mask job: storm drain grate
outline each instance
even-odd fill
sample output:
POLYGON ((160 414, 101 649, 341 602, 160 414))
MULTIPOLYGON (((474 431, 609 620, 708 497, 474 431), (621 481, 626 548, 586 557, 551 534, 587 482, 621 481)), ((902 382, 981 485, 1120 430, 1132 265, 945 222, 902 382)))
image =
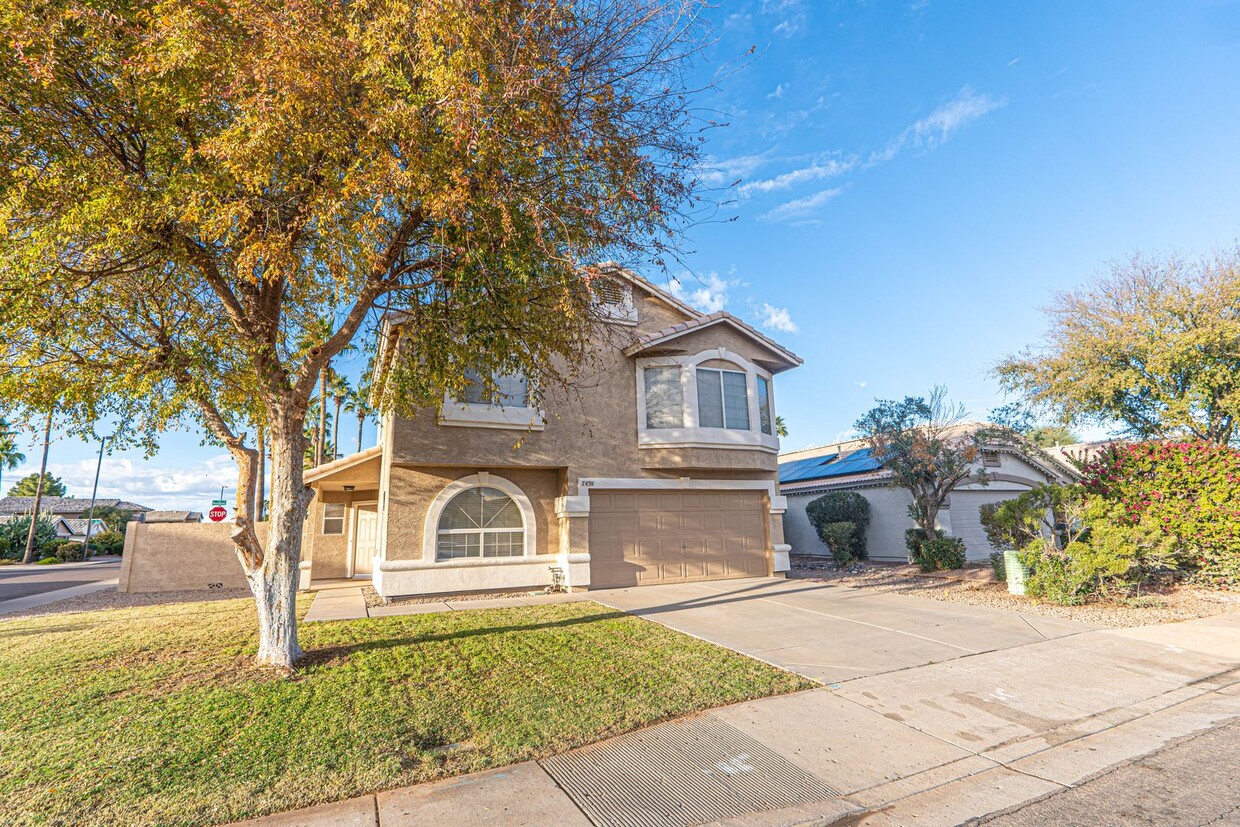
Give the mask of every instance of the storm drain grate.
POLYGON ((664 725, 544 760, 541 764, 598 827, 684 827, 827 799, 840 793, 735 728, 709 717, 664 725))

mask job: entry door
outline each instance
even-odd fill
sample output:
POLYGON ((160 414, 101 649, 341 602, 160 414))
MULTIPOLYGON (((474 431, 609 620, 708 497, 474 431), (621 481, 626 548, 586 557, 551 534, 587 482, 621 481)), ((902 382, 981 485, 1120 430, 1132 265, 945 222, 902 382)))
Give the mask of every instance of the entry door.
POLYGON ((355 507, 355 525, 353 542, 354 556, 354 563, 353 570, 354 576, 370 576, 372 572, 372 562, 377 550, 378 525, 377 504, 359 505, 355 507))

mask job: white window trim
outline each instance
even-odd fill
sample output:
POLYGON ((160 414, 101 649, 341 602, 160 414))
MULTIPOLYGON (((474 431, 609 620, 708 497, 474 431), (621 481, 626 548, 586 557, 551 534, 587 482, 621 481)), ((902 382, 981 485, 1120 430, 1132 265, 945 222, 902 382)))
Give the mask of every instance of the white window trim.
POLYGON ((520 407, 481 403, 464 403, 452 399, 445 393, 438 423, 443 426, 542 431, 545 426, 545 414, 540 408, 524 406, 520 407))
POLYGON ((638 358, 636 375, 639 448, 683 448, 692 447, 755 450, 778 454, 779 440, 777 434, 761 434, 756 378, 761 377, 767 379, 769 395, 768 399, 773 425, 776 407, 773 375, 742 356, 724 348, 714 348, 690 356, 638 358), (746 377, 750 430, 702 427, 698 425, 698 407, 696 369, 699 364, 716 359, 729 362, 739 367, 746 377), (644 375, 645 367, 679 366, 681 370, 682 405, 683 427, 646 429, 646 399, 644 375))
POLYGON ((428 509, 424 527, 423 550, 423 562, 449 566, 459 564, 461 560, 474 558, 447 558, 440 561, 437 556, 438 538, 438 525, 444 509, 456 495, 470 488, 483 487, 495 488, 510 496, 517 505, 522 517, 524 536, 523 555, 515 557, 475 558, 484 561, 480 565, 490 562, 519 560, 537 555, 537 545, 535 512, 529 499, 517 485, 509 480, 487 472, 481 472, 459 479, 445 487, 435 498, 428 509))

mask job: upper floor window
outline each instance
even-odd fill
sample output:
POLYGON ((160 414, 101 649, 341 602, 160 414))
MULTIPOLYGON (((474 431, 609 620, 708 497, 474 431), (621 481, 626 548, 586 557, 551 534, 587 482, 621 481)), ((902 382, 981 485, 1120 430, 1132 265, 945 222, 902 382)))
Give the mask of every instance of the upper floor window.
POLYGON ((746 374, 738 371, 698 368, 696 374, 699 426, 707 428, 724 428, 742 430, 750 430, 749 403, 746 374))
POLYGON ((777 453, 779 444, 775 431, 774 399, 770 372, 725 348, 715 348, 687 356, 658 356, 639 359, 637 377, 639 447, 673 447, 755 448, 777 453))
POLYGON ((468 383, 459 401, 468 404, 477 404, 498 405, 504 407, 527 407, 529 398, 529 380, 522 376, 507 374, 497 374, 492 377, 493 388, 489 388, 480 373, 471 369, 465 371, 465 377, 468 383))
POLYGON ((773 435, 773 418, 771 414, 769 379, 758 375, 757 380, 759 420, 761 433, 768 435, 773 435))
POLYGON ((649 429, 663 429, 683 427, 683 392, 681 384, 681 370, 678 366, 646 367, 643 372, 645 395, 645 427, 649 429))

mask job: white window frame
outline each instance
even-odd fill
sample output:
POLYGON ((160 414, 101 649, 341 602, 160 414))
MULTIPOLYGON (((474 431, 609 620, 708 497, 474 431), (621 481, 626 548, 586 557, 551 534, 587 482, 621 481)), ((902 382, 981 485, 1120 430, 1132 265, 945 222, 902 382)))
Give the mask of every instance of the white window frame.
POLYGON ((438 424, 451 427, 465 427, 539 431, 544 429, 546 420, 544 412, 539 408, 528 404, 531 391, 527 389, 527 404, 523 406, 507 406, 496 403, 476 403, 464 402, 453 399, 448 392, 444 393, 438 424))
POLYGON ((424 526, 423 547, 423 561, 446 567, 465 564, 474 565, 492 563, 503 565, 505 561, 512 561, 537 555, 537 542, 535 513, 531 502, 519 486, 507 479, 488 472, 480 472, 459 479, 445 487, 435 498, 428 509, 424 526), (467 558, 438 558, 439 522, 446 507, 456 495, 468 489, 477 487, 488 487, 502 491, 514 500, 522 516, 523 528, 523 554, 518 556, 467 558))
MULTIPOLYGON (((722 427, 731 430, 752 430, 753 421, 751 416, 746 416, 747 428, 733 428, 727 425, 729 414, 729 407, 727 403, 727 394, 723 378, 725 374, 740 375, 744 378, 746 402, 745 408, 747 413, 752 413, 753 407, 751 396, 756 392, 756 382, 753 376, 749 375, 746 371, 727 368, 699 366, 693 369, 695 385, 699 385, 698 376, 702 371, 709 371, 719 374, 720 380, 719 388, 720 392, 720 412, 723 423, 722 427), (751 385, 755 385, 751 392, 751 385)), ((699 398, 698 426, 701 424, 700 396, 699 398)))
POLYGON ((340 536, 345 535, 348 521, 348 504, 341 502, 323 502, 322 507, 321 524, 320 528, 322 536, 340 536), (335 520, 340 519, 340 531, 327 531, 327 523, 329 519, 335 520), (328 517, 328 509, 331 507, 340 507, 340 513, 338 517, 328 517))
POLYGON ((638 448, 648 449, 693 447, 758 450, 778 454, 779 440, 777 434, 761 434, 756 380, 759 376, 767 380, 772 423, 776 409, 774 384, 772 374, 740 355, 725 348, 715 348, 687 356, 640 358, 636 360, 638 448), (736 371, 746 373, 750 430, 704 427, 699 425, 696 367, 711 360, 721 360, 736 366, 736 371), (683 427, 651 429, 646 428, 646 402, 644 368, 662 366, 680 366, 683 427))

